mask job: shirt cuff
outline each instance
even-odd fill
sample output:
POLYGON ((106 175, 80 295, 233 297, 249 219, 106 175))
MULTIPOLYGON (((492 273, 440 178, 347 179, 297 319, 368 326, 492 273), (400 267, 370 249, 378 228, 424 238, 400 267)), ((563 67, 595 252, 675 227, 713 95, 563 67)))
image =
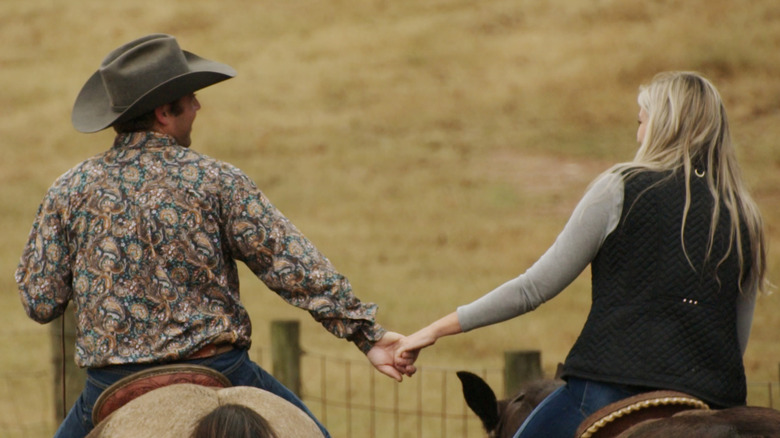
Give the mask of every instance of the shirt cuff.
POLYGON ((363 327, 347 339, 352 342, 365 354, 373 348, 374 344, 382 338, 387 331, 383 327, 376 323, 372 323, 363 327))

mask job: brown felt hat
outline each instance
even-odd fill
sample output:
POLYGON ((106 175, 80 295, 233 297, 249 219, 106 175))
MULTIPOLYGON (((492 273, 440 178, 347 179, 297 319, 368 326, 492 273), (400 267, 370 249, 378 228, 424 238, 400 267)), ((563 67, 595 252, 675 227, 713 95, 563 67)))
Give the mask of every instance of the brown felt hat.
POLYGON ((132 41, 111 52, 103 61, 99 69, 93 74, 82 88, 75 102, 72 113, 72 123, 79 132, 96 132, 106 128, 117 122, 131 119, 152 110, 157 107, 174 101, 190 93, 235 76, 235 70, 228 65, 205 59, 181 49, 173 36, 162 34, 153 34, 132 41))

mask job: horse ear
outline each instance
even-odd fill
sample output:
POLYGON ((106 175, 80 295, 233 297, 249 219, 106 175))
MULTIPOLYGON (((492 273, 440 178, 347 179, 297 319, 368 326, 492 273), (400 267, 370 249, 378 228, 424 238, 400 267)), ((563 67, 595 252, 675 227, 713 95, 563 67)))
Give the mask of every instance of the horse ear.
POLYGON ((471 409, 481 420, 486 431, 491 432, 497 427, 499 420, 497 399, 494 392, 486 382, 478 376, 472 373, 464 371, 459 371, 456 373, 462 384, 463 392, 467 404, 471 409))

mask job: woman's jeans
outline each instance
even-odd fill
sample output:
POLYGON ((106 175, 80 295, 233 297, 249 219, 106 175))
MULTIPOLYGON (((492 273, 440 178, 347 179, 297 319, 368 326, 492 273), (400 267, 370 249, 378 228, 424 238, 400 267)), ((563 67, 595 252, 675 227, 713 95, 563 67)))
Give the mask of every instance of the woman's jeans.
MULTIPOLYGON (((233 350, 222 354, 208 358, 186 361, 181 363, 207 366, 220 372, 226 376, 234 386, 249 386, 263 389, 283 398, 297 406, 311 417, 318 425, 326 438, 331 437, 326 429, 296 395, 255 363, 250 360, 246 350, 233 350)), ((112 384, 122 378, 134 373, 158 366, 157 364, 131 364, 88 369, 86 385, 80 396, 55 434, 55 438, 80 438, 86 436, 94 426, 92 422, 92 409, 99 395, 112 384)))
POLYGON ((555 391, 542 401, 533 411, 521 426, 513 438, 569 438, 573 437, 580 423, 591 414, 609 404, 649 390, 647 388, 624 386, 574 378, 569 378, 566 384, 555 391))

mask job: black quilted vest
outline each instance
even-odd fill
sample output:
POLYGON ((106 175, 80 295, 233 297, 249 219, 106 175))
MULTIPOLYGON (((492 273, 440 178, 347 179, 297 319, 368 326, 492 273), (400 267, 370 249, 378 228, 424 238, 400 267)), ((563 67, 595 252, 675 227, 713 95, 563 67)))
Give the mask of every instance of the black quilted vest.
MULTIPOLYGON (((691 176, 691 204, 685 228, 685 253, 680 238, 685 196, 684 181, 681 175, 666 179, 667 173, 644 172, 628 179, 625 184, 623 208, 619 225, 607 238, 592 264, 592 307, 582 332, 565 361, 563 378, 572 376, 614 383, 686 392, 720 408, 746 404, 746 383, 736 326, 736 301, 740 276, 736 249, 717 267, 728 246, 729 214, 722 207, 711 257, 705 261, 713 201, 703 178, 691 176)), ((748 251, 744 251, 747 263, 749 263, 748 251)))

